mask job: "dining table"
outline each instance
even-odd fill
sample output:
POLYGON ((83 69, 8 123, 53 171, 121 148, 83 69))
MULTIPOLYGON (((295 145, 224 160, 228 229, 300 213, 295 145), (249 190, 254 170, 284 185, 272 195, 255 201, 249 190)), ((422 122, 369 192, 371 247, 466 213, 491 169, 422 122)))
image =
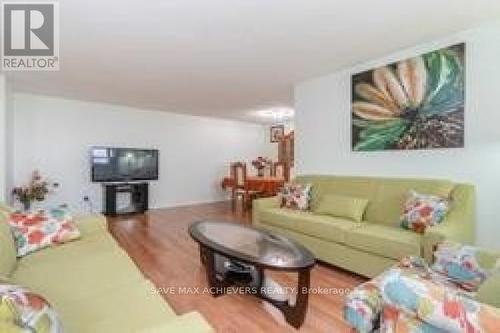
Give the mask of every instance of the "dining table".
MULTIPOLYGON (((278 194, 280 190, 284 185, 285 181, 284 177, 276 176, 246 176, 245 187, 250 191, 258 191, 263 193, 267 196, 274 196, 278 194)), ((222 184, 222 188, 225 190, 234 187, 234 179, 230 177, 224 177, 222 184)))

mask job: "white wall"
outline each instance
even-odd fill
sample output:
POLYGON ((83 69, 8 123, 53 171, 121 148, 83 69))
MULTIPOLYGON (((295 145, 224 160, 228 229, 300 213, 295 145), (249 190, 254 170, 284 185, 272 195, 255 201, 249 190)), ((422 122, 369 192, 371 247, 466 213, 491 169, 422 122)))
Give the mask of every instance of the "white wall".
POLYGON ((101 186, 90 182, 88 155, 88 148, 92 145, 104 145, 160 149, 160 180, 151 184, 150 203, 152 207, 166 207, 194 203, 221 200, 227 197, 220 187, 220 181, 229 171, 229 162, 236 160, 250 160, 268 150, 264 126, 241 122, 176 114, 156 111, 140 110, 114 105, 100 104, 23 94, 14 94, 14 183, 19 184, 27 181, 32 170, 36 168, 52 179, 60 182, 61 187, 50 200, 49 204, 69 203, 74 210, 86 210, 83 198, 86 194, 91 197, 96 211, 101 208, 101 186))
POLYGON ((295 92, 296 104, 296 114, 295 125, 297 134, 296 145, 297 168, 299 174, 312 173, 387 176, 435 177, 474 183, 477 187, 478 207, 478 243, 484 246, 500 248, 500 215, 498 211, 498 199, 500 190, 500 104, 498 99, 500 95, 500 22, 452 36, 446 39, 429 43, 335 73, 307 81, 296 86, 295 92), (426 151, 376 152, 364 153, 351 151, 350 134, 350 79, 352 74, 418 54, 463 41, 466 41, 466 140, 464 149, 426 151))
POLYGON ((5 183, 5 201, 11 203, 12 199, 11 194, 12 189, 14 186, 14 157, 13 153, 14 147, 14 125, 13 94, 12 83, 7 80, 6 95, 6 101, 5 105, 6 109, 5 123, 6 125, 5 133, 6 137, 5 142, 6 146, 5 155, 6 162, 5 183))
POLYGON ((0 73, 0 201, 5 201, 6 197, 6 189, 7 167, 7 102, 7 81, 5 75, 0 73))

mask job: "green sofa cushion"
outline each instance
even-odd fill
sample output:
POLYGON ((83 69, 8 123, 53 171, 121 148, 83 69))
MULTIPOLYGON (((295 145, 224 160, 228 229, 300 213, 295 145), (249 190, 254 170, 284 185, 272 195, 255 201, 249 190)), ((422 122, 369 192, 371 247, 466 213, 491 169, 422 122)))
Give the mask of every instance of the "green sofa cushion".
POLYGON ((366 220, 374 223, 392 226, 399 226, 400 222, 400 216, 402 212, 404 202, 406 201, 408 192, 412 190, 422 193, 434 195, 442 197, 449 197, 455 185, 451 181, 431 180, 393 179, 395 180, 384 180, 379 183, 376 197, 371 201, 365 215, 366 220))
POLYGON ((500 308, 500 296, 499 298, 500 290, 500 275, 496 274, 486 280, 481 286, 478 290, 476 297, 477 300, 483 303, 496 307, 500 308))
POLYGON ((320 198, 318 203, 314 210, 314 212, 318 214, 331 215, 331 216, 349 219, 357 222, 361 222, 366 208, 368 204, 368 200, 366 199, 349 196, 342 195, 328 194, 320 198))
POLYGON ((101 216, 92 216, 76 220, 81 234, 81 239, 39 251, 18 260, 18 264, 10 279, 14 283, 21 284, 42 295, 52 304, 57 311, 67 332, 89 332, 96 333, 119 332, 173 332, 205 333, 214 331, 199 314, 193 313, 177 316, 171 307, 157 292, 155 287, 146 279, 128 256, 107 231, 105 219, 101 216))
POLYGON ((60 297, 52 300, 52 304, 58 311, 65 328, 69 332, 139 332, 144 329, 161 325, 176 318, 175 313, 161 297, 154 293, 154 286, 146 280, 134 281, 109 289, 105 293, 92 295, 91 297, 75 300, 60 297))
POLYGON ((8 221, 9 216, 13 209, 6 205, 0 202, 0 277, 9 277, 13 271, 16 266, 17 262, 17 252, 15 242, 12 235, 8 221))
POLYGON ((366 224, 362 224, 359 228, 353 229, 346 234, 346 243, 350 246, 354 248, 378 255, 398 260, 405 256, 414 255, 421 256, 421 235, 413 232, 404 230, 400 228, 391 227, 380 225, 366 224))
MULTIPOLYGON (((42 294, 50 301, 64 299, 69 302, 104 294, 120 285, 142 280, 143 276, 133 263, 122 250, 118 249, 102 252, 98 252, 91 249, 88 254, 84 252, 71 251, 74 256, 70 257, 59 254, 47 257, 43 261, 38 261, 35 265, 24 264, 22 258, 17 268, 13 273, 11 279, 17 283, 25 285, 42 294)), ((86 247, 98 246, 88 243, 86 247)), ((57 251, 63 251, 64 244, 57 251)))
POLYGON ((329 194, 333 194, 349 196, 359 198, 364 198, 371 200, 376 194, 378 184, 374 179, 366 177, 331 176, 321 175, 312 175, 310 176, 299 176, 295 179, 297 183, 309 183, 313 184, 311 196, 311 209, 314 211, 319 203, 321 198, 329 194))
POLYGON ((261 221, 265 223, 294 231, 322 239, 339 243, 345 243, 345 236, 347 231, 357 228, 361 224, 345 219, 332 217, 330 216, 318 215, 310 212, 306 212, 288 209, 276 208, 264 209, 260 214, 261 221))
POLYGON ((399 224, 399 219, 406 196, 410 190, 445 197, 449 197, 456 185, 452 182, 444 180, 400 178, 367 177, 345 176, 312 175, 308 176, 300 176, 296 178, 296 182, 301 183, 309 183, 313 184, 311 197, 311 208, 314 212, 323 196, 330 194, 350 196, 369 200, 364 219, 369 222, 397 227, 399 224))

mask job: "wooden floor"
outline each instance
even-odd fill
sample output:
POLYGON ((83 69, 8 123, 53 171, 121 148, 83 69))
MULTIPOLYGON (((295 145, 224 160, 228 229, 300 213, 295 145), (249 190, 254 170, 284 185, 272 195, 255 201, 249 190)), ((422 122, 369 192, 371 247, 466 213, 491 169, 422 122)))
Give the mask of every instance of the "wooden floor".
MULTIPOLYGON (((286 324, 279 311, 267 304, 249 295, 226 295, 216 298, 208 294, 197 294, 195 288, 202 290, 207 286, 204 269, 200 263, 197 244, 188 235, 187 230, 190 223, 197 220, 210 219, 248 224, 250 220, 249 213, 237 212, 233 213, 228 203, 217 203, 169 209, 151 210, 147 214, 109 219, 109 229, 119 243, 129 254, 139 267, 145 276, 151 280, 178 314, 194 311, 200 312, 218 332, 224 333, 229 332, 245 333, 250 332, 298 332, 294 328, 286 324)), ((350 332, 342 318, 343 297, 342 293, 363 282, 363 278, 329 266, 320 264, 313 269, 311 275, 311 286, 317 294, 310 294, 308 311, 304 325, 300 328, 299 332, 350 332)), ((289 273, 273 273, 273 278, 290 287, 294 286, 295 276, 289 273)))

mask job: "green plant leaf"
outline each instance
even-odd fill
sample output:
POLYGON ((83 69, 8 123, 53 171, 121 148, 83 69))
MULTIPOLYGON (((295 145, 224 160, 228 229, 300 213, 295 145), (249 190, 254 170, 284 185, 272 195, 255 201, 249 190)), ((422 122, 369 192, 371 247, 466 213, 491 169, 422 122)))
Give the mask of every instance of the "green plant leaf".
POLYGON ((425 101, 420 111, 425 113, 429 113, 433 114, 437 113, 453 111, 462 106, 464 102, 464 70, 459 56, 456 52, 449 50, 441 50, 429 54, 424 57, 428 70, 429 90, 425 101))
POLYGON ((354 148, 355 151, 366 151, 383 150, 396 142, 406 130, 408 125, 408 121, 401 119, 397 119, 386 123, 382 126, 378 124, 370 127, 368 127, 361 131, 359 135, 359 141, 354 148))

